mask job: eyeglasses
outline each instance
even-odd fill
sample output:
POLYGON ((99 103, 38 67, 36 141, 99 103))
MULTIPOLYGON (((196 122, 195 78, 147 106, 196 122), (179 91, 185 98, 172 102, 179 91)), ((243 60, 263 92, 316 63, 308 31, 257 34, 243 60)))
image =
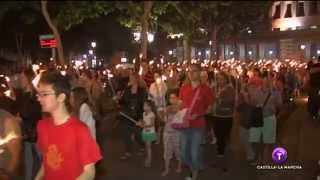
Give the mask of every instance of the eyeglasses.
POLYGON ((38 93, 35 95, 39 98, 45 97, 51 95, 56 95, 56 93, 54 92, 48 93, 50 92, 46 93, 38 93))

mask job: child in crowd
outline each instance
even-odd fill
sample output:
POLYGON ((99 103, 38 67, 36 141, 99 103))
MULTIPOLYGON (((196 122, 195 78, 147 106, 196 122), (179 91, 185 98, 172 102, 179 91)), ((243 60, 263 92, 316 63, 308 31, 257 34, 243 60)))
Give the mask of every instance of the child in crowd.
POLYGON ((70 99, 70 103, 73 109, 74 115, 87 125, 93 138, 96 139, 96 133, 95 120, 93 117, 93 112, 92 110, 93 108, 90 102, 89 101, 89 95, 84 87, 76 87, 71 90, 70 99))
POLYGON ((165 169, 162 173, 162 176, 166 176, 169 172, 170 165, 170 161, 172 157, 174 153, 178 161, 178 166, 176 172, 179 173, 181 172, 181 168, 180 149, 180 143, 179 132, 171 127, 172 125, 172 121, 175 117, 175 115, 179 110, 179 106, 180 102, 178 97, 179 91, 177 90, 173 90, 168 94, 169 96, 169 101, 170 105, 166 107, 166 112, 167 118, 164 118, 165 125, 163 135, 164 151, 165 169))
POLYGON ((155 122, 156 116, 155 111, 155 107, 152 101, 148 100, 147 99, 144 103, 144 105, 143 120, 138 122, 137 121, 137 125, 143 128, 142 135, 142 140, 143 140, 145 144, 146 154, 147 152, 145 163, 145 167, 149 167, 151 166, 152 156, 152 148, 151 150, 152 142, 153 142, 157 139, 156 135, 155 126, 155 122))

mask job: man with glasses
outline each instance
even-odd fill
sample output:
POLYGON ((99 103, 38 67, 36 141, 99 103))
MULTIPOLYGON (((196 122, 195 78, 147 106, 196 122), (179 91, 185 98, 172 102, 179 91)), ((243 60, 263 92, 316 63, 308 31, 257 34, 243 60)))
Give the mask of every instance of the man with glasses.
POLYGON ((189 122, 189 127, 181 130, 181 156, 182 162, 190 168, 192 173, 191 177, 185 177, 186 180, 197 180, 199 170, 202 168, 201 159, 201 143, 203 139, 203 134, 206 126, 206 122, 204 116, 207 112, 211 104, 213 104, 213 95, 210 89, 207 85, 200 83, 200 66, 195 64, 191 64, 189 68, 188 77, 190 81, 181 87, 179 96, 182 101, 182 108, 187 108, 190 113, 188 113, 188 117, 186 117, 189 122))
POLYGON ((35 179, 38 180, 42 179, 53 180, 85 179, 88 180, 94 179, 95 175, 95 163, 102 159, 98 145, 91 135, 87 126, 78 119, 70 116, 69 109, 69 98, 71 87, 68 79, 56 71, 47 71, 42 73, 38 86, 38 92, 37 96, 42 108, 42 111, 50 114, 51 116, 40 121, 37 126, 38 139, 37 144, 42 155, 42 165, 35 179))

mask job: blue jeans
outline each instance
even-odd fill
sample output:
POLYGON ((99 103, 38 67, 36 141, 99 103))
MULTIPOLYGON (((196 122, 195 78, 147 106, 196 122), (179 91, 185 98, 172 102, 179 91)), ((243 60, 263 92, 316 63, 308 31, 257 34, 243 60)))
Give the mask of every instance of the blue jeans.
POLYGON ((182 163, 186 164, 187 165, 192 169, 190 170, 200 170, 202 167, 202 156, 201 143, 203 139, 204 128, 191 128, 187 129, 184 129, 180 131, 181 145, 181 157, 182 163))

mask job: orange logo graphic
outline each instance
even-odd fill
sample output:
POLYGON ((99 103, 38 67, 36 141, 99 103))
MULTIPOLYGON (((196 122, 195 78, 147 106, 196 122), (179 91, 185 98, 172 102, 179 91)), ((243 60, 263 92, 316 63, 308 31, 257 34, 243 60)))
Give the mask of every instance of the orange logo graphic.
POLYGON ((59 153, 57 146, 53 144, 51 144, 50 146, 49 144, 48 150, 46 154, 47 163, 49 167, 55 170, 58 170, 61 166, 61 164, 63 161, 64 160, 61 154, 62 153, 59 153))

